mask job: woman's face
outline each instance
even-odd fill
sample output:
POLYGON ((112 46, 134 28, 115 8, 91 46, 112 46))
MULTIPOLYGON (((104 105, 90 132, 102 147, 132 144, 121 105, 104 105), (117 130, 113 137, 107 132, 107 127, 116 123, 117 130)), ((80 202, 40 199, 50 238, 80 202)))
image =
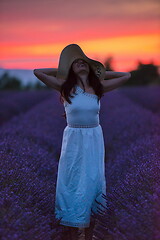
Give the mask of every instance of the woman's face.
POLYGON ((89 66, 87 62, 82 59, 76 59, 72 64, 72 68, 75 74, 76 73, 77 74, 83 71, 87 72, 88 74, 89 72, 89 66))

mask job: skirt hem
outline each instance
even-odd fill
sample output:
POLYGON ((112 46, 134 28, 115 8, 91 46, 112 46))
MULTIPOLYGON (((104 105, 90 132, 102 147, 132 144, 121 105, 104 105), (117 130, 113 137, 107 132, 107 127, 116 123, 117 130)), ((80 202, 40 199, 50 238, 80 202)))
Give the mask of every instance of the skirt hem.
POLYGON ((90 222, 86 223, 75 223, 61 220, 59 224, 62 225, 73 227, 86 228, 88 228, 90 224, 90 222))

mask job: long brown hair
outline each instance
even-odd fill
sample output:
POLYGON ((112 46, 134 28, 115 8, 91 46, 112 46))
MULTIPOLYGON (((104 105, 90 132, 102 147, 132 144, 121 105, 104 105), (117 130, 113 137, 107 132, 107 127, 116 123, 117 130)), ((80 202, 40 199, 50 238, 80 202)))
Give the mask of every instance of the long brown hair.
MULTIPOLYGON (((68 76, 65 82, 62 84, 60 92, 60 100, 62 104, 64 102, 62 98, 62 95, 66 101, 70 104, 72 103, 70 99, 71 98, 75 97, 70 93, 72 88, 74 89, 73 92, 74 94, 75 92, 75 86, 77 83, 77 77, 73 70, 72 69, 72 65, 71 65, 68 76)), ((104 97, 103 90, 103 86, 100 81, 100 80, 89 65, 89 73, 88 77, 89 81, 89 86, 90 86, 94 89, 95 93, 98 97, 98 101, 100 100, 103 95, 104 97)), ((80 80, 82 84, 84 90, 85 92, 85 87, 82 81, 80 80)), ((65 113, 61 116, 64 117, 66 120, 66 113, 64 112, 65 113)))

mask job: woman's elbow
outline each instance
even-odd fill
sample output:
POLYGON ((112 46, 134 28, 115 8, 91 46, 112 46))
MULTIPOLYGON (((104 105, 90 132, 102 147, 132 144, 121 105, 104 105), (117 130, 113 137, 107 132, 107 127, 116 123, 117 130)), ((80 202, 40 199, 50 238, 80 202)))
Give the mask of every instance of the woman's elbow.
POLYGON ((128 72, 126 74, 126 81, 130 79, 131 78, 131 74, 132 73, 128 72))
POLYGON ((128 71, 129 79, 131 77, 131 73, 129 72, 128 71))
POLYGON ((33 72, 36 77, 37 77, 38 73, 39 73, 38 69, 34 69, 33 72))
POLYGON ((33 71, 34 75, 37 71, 37 69, 34 69, 33 71))

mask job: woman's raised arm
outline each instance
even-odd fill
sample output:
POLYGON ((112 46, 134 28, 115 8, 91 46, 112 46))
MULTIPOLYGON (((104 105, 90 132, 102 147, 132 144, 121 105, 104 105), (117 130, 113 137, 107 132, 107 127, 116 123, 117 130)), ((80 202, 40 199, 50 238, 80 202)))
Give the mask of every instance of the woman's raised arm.
POLYGON ((131 77, 131 73, 127 72, 118 72, 110 71, 106 71, 105 73, 105 77, 103 81, 101 81, 101 82, 103 86, 103 92, 107 92, 117 88, 121 86, 124 83, 131 77))
POLYGON ((58 70, 58 68, 44 68, 42 69, 35 69, 38 70, 40 72, 42 72, 48 75, 55 76, 56 78, 56 74, 58 70))
POLYGON ((56 69, 54 68, 50 68, 46 69, 34 69, 33 71, 35 76, 44 83, 48 86, 52 88, 58 90, 56 91, 60 91, 61 87, 61 86, 64 82, 64 80, 63 79, 59 79, 55 77, 56 75, 56 69))

